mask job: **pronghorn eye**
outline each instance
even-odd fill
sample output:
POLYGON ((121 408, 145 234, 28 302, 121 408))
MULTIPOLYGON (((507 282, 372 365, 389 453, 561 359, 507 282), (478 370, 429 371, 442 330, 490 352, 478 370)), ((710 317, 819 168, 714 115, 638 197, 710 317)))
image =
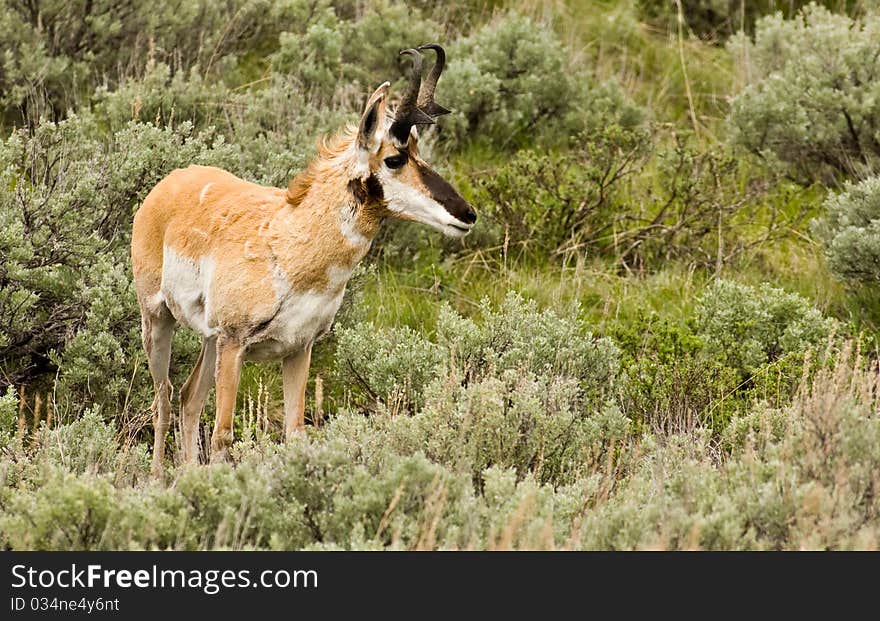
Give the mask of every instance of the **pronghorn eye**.
POLYGON ((408 158, 406 154, 400 154, 386 158, 385 158, 384 162, 387 167, 391 169, 397 169, 401 167, 406 163, 408 158))

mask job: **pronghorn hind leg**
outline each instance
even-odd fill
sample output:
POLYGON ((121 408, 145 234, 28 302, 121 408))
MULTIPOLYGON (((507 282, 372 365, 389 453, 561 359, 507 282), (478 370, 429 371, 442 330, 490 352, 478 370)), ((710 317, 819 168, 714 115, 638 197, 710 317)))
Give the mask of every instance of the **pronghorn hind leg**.
POLYGON ((305 394, 310 363, 311 343, 302 351, 284 358, 282 365, 282 370, 285 416, 285 439, 289 441, 297 431, 301 431, 304 427, 305 394))
POLYGON ((201 353, 192 372, 180 390, 181 408, 182 454, 184 464, 197 464, 199 453, 199 436, 198 432, 199 420, 209 393, 214 383, 214 378, 216 362, 216 337, 203 338, 201 353))
POLYGON ((244 349, 241 344, 231 338, 221 335, 217 341, 216 347, 217 355, 215 376, 216 390, 216 413, 215 424, 211 442, 211 463, 228 461, 228 452, 233 440, 233 431, 232 424, 243 359, 244 349))
POLYGON ((175 320, 164 303, 154 311, 142 309, 142 338, 147 357, 149 369, 153 379, 155 396, 152 406, 154 431, 154 445, 152 465, 152 475, 159 478, 163 472, 164 449, 168 428, 170 424, 172 387, 169 377, 171 350, 171 344, 175 326, 175 320))

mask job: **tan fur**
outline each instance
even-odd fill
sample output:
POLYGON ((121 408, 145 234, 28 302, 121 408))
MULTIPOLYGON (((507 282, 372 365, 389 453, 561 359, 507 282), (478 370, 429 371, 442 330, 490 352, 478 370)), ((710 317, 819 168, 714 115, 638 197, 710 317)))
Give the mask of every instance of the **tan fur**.
MULTIPOLYGON (((216 354, 217 414, 212 442, 212 460, 225 459, 229 442, 240 367, 250 341, 259 340, 258 329, 278 311, 275 281, 280 275, 294 292, 342 293, 346 282, 329 282, 332 268, 348 271, 362 258, 369 246, 352 244, 340 230, 340 218, 345 209, 358 212, 352 229, 368 241, 373 238, 386 214, 381 203, 371 202, 358 206, 352 205, 346 156, 355 137, 350 129, 326 143, 310 166, 292 181, 288 190, 252 184, 218 168, 194 166, 174 171, 153 188, 135 216, 132 238, 132 259, 135 284, 144 319, 145 347, 149 352, 153 347, 151 336, 156 325, 167 332, 171 314, 185 323, 185 318, 172 300, 165 299, 157 308, 163 274, 163 254, 166 248, 196 263, 208 257, 214 262, 214 277, 208 294, 212 302, 206 322, 221 335, 216 354)), ((189 463, 196 463, 198 453, 197 422, 214 379, 200 359, 182 391, 183 458, 189 463)), ((289 402, 286 429, 288 436, 302 426, 305 384, 309 354, 293 351, 285 384, 289 402)), ((171 388, 165 370, 154 377, 156 391, 154 473, 160 475, 165 433, 170 424, 171 388)), ((214 362, 213 342, 209 346, 209 364, 214 362)), ((167 366, 167 362, 159 361, 157 367, 167 366)))
MULTIPOLYGON (((309 184, 301 189, 295 206, 289 202, 289 193, 277 188, 259 186, 240 179, 220 169, 198 166, 172 172, 152 190, 135 216, 132 247, 134 274, 139 297, 148 297, 158 292, 162 274, 163 246, 168 246, 181 255, 195 260, 211 255, 216 262, 216 271, 225 277, 214 280, 212 296, 218 302, 211 321, 225 331, 241 333, 269 318, 274 310, 273 271, 276 263, 294 288, 303 291, 327 288, 327 269, 332 266, 353 266, 366 251, 348 244, 337 226, 340 208, 350 201, 345 183, 323 159, 318 159, 302 176, 309 177, 309 184), (210 182, 210 187, 203 201, 198 200, 202 188, 210 182)), ((368 239, 375 235, 384 216, 380 205, 367 205, 358 218, 358 231, 368 239)))
MULTIPOLYGON (((173 171, 150 191, 134 218, 131 250, 135 285, 142 316, 144 342, 155 387, 153 473, 161 474, 166 431, 170 423, 171 384, 168 378, 171 336, 177 321, 202 332, 203 348, 197 364, 181 390, 182 448, 185 463, 195 463, 198 458, 198 421, 212 384, 217 386, 217 411, 211 445, 211 461, 225 460, 232 437, 232 420, 242 363, 250 357, 283 359, 285 431, 288 437, 303 427, 306 384, 312 343, 329 328, 352 270, 365 254, 385 217, 408 217, 398 209, 393 215, 382 198, 382 186, 373 174, 383 166, 383 160, 400 152, 385 136, 392 119, 386 117, 387 82, 374 92, 357 127, 351 126, 319 145, 319 155, 284 189, 257 185, 214 167, 194 166, 173 171)), ((417 167, 427 165, 419 159, 415 131, 406 149, 411 158, 395 175, 398 197, 410 191, 424 192, 417 167)))

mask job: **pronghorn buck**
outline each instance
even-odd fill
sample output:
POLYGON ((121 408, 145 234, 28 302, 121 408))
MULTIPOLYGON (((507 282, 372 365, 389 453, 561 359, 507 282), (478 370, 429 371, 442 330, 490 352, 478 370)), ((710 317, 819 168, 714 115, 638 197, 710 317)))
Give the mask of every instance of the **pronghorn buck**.
POLYGON ((132 236, 133 273, 142 317, 143 340, 155 389, 153 473, 161 475, 165 440, 170 421, 172 388, 169 377, 172 334, 178 322, 199 332, 203 337, 201 353, 193 371, 180 390, 183 463, 199 462, 198 421, 211 387, 216 384, 216 416, 211 443, 211 461, 227 460, 241 367, 245 360, 282 359, 286 438, 304 427, 305 390, 313 343, 329 329, 342 300, 347 282, 387 216, 425 223, 450 236, 465 236, 477 219, 472 207, 419 157, 417 126, 433 123, 436 116, 449 112, 434 102, 434 90, 445 63, 444 49, 434 43, 419 47, 436 52, 436 62, 422 84, 422 55, 416 48, 403 51, 414 59, 408 87, 394 115, 386 113, 389 83, 384 83, 370 96, 357 128, 352 125, 322 144, 319 155, 284 189, 255 185, 218 168, 196 166, 175 170, 153 188, 135 215, 132 236))

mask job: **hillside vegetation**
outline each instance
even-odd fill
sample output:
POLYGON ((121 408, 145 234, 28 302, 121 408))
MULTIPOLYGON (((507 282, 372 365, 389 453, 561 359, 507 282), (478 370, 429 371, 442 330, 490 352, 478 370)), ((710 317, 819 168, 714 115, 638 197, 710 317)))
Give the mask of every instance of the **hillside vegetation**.
MULTIPOLYGON (((880 543, 880 46, 880 5, 870 0, 826 2, 694 0, 471 0, 455 3, 331 0, 0 1, 0 547, 7 549, 876 549, 880 543), (397 51, 428 41, 444 43, 449 59, 436 99, 454 111, 422 136, 422 155, 459 188, 480 214, 476 229, 460 241, 413 224, 387 223, 350 285, 333 331, 316 346, 307 399, 307 435, 283 445, 281 379, 277 364, 246 364, 236 415, 232 464, 183 468, 176 434, 171 434, 164 482, 149 478, 153 392, 143 353, 129 254, 132 216, 153 185, 174 169, 196 163, 221 167, 254 182, 283 187, 316 154, 315 141, 356 119, 368 94, 385 79, 400 94, 406 65, 397 51)), ((199 338, 184 328, 175 335, 171 379, 178 390, 199 354, 199 338)), ((214 419, 212 399, 201 421, 207 435, 214 419)))

